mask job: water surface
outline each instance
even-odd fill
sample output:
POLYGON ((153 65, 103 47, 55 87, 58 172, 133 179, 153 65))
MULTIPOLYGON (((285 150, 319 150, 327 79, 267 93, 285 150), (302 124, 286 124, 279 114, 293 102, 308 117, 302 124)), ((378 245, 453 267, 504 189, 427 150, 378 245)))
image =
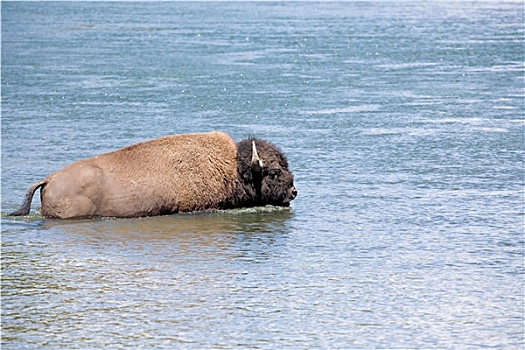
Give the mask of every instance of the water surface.
POLYGON ((524 345, 524 262, 523 2, 438 2, 402 2, 245 3, 37 2, 2 2, 2 213, 17 209, 28 186, 73 161, 166 134, 223 130, 239 140, 253 134, 276 143, 287 155, 300 194, 289 209, 266 208, 150 218, 64 221, 46 220, 38 215, 39 199, 35 196, 30 216, 22 218, 2 217, 2 348, 9 349, 130 348, 490 348, 521 349, 524 345))

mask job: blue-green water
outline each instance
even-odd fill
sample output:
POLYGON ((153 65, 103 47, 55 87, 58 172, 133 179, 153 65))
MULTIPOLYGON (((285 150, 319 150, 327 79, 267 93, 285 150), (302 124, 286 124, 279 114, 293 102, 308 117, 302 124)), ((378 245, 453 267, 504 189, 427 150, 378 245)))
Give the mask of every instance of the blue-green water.
POLYGON ((28 186, 75 160, 166 134, 222 130, 239 140, 251 134, 273 141, 287 154, 299 194, 290 209, 269 208, 125 220, 52 221, 38 217, 39 198, 36 194, 31 215, 25 218, 2 217, 2 349, 139 348, 291 348, 489 348, 522 349, 524 345, 524 13, 522 1, 454 2, 388 2, 256 3, 203 3, 1 2, 2 15, 2 213, 17 209, 28 186))

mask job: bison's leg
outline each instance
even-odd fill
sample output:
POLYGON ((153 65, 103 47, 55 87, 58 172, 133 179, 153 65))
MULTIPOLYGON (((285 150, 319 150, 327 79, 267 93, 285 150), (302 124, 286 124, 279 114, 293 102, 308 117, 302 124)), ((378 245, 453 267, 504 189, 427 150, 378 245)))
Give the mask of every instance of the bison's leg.
POLYGON ((56 218, 76 218, 97 216, 100 202, 103 195, 103 175, 100 168, 83 163, 76 163, 53 174, 49 177, 49 181, 42 191, 42 204, 41 213, 43 216, 56 218))
POLYGON ((92 199, 81 195, 74 195, 72 196, 66 195, 59 197, 53 197, 45 196, 43 202, 41 212, 42 215, 50 218, 58 218, 62 219, 73 218, 91 217, 97 215, 97 208, 92 199))

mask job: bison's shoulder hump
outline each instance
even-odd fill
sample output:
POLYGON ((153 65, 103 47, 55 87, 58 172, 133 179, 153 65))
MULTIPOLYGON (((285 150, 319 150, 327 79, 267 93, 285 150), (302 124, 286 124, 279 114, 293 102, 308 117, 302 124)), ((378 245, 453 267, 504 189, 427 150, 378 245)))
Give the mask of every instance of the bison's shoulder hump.
POLYGON ((143 156, 148 157, 157 157, 161 158, 174 153, 180 153, 183 155, 197 154, 203 150, 214 153, 227 153, 236 152, 236 144, 230 136, 222 132, 212 131, 214 132, 204 133, 185 134, 164 136, 159 138, 134 144, 107 154, 116 157, 130 157, 134 158, 143 156))

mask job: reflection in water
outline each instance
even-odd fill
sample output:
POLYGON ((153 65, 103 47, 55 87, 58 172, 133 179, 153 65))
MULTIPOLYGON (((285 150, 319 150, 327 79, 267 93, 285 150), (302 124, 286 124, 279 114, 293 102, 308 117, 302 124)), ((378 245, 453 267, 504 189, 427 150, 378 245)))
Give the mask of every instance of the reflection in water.
POLYGON ((50 344, 61 344, 61 336, 77 334, 88 344, 104 347, 137 341, 154 333, 161 339, 163 332, 148 327, 153 319, 159 318, 170 324, 165 336, 172 342, 184 342, 182 338, 196 322, 210 325, 220 321, 216 308, 239 308, 224 302, 229 298, 243 296, 245 284, 251 285, 256 274, 248 272, 272 257, 277 257, 285 245, 288 221, 294 216, 292 209, 267 208, 237 210, 191 215, 181 215, 136 219, 77 220, 73 221, 3 219, 8 235, 14 234, 15 230, 9 230, 9 226, 17 226, 16 235, 25 235, 18 226, 25 225, 32 226, 23 240, 6 239, 12 243, 3 243, 2 265, 3 269, 2 292, 3 327, 8 336, 3 337, 6 343, 28 342, 28 334, 41 339, 48 339, 50 344), (141 332, 123 335, 123 327, 130 329, 130 321, 141 332))
MULTIPOLYGON (((126 219, 111 219, 59 220, 43 219, 39 217, 27 217, 23 220, 16 218, 3 218, 4 224, 4 233, 9 233, 11 228, 26 226, 32 231, 37 227, 52 241, 61 246, 61 242, 73 240, 75 244, 79 241, 99 249, 111 251, 111 247, 119 245, 125 246, 130 250, 133 246, 148 250, 147 245, 166 245, 181 252, 191 253, 208 251, 213 247, 224 252, 229 249, 233 249, 238 254, 237 248, 231 247, 240 244, 254 244, 258 242, 270 246, 275 239, 275 235, 281 235, 287 232, 287 221, 293 217, 294 213, 290 208, 268 207, 230 210, 205 213, 126 219)), ((251 246, 248 250, 256 248, 251 246)))
POLYGON ((246 233, 261 232, 274 232, 283 223, 294 215, 290 208, 268 206, 258 208, 240 209, 194 214, 181 214, 165 216, 127 219, 113 219, 109 218, 80 220, 43 220, 42 228, 47 229, 60 228, 65 231, 73 232, 77 229, 88 231, 85 233, 108 234, 121 234, 145 237, 169 236, 178 234, 197 233, 223 233, 242 232, 246 233))
POLYGON ((69 234, 78 234, 86 236, 85 239, 101 239, 111 241, 131 243, 154 241, 176 242, 181 246, 202 244, 207 245, 222 245, 226 242, 242 239, 248 239, 252 236, 263 234, 281 234, 286 232, 286 221, 293 217, 292 209, 268 206, 261 208, 240 209, 207 213, 189 214, 129 219, 61 220, 43 220, 42 229, 59 231, 69 234))

